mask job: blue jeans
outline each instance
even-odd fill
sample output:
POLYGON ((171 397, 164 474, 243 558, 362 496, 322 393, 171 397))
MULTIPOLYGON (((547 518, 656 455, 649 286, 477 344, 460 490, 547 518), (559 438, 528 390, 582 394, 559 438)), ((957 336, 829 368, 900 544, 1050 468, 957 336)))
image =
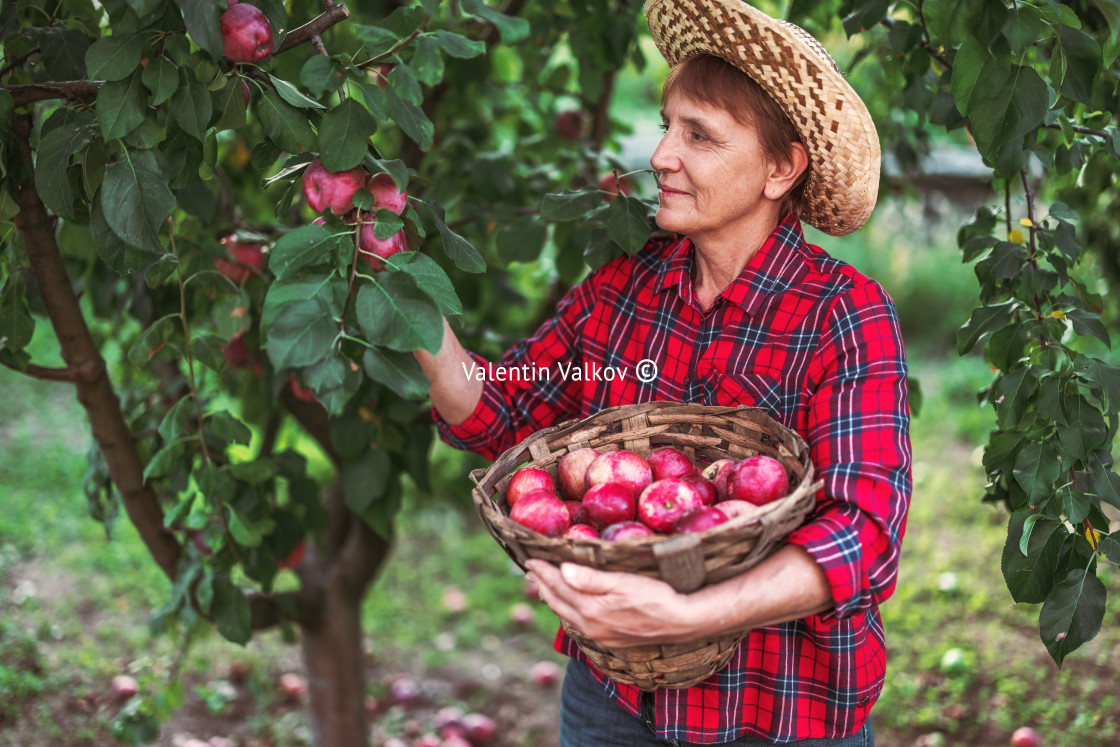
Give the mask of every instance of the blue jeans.
MULTIPOLYGON (((595 679, 585 664, 574 659, 569 661, 561 692, 560 747, 683 747, 694 743, 658 738, 646 719, 633 716, 616 705, 603 691, 602 685, 595 679)), ((874 747, 874 734, 869 720, 861 730, 851 736, 834 739, 809 739, 788 743, 799 747, 874 747)), ((744 737, 723 744, 744 746, 769 747, 774 742, 750 737, 744 737)))

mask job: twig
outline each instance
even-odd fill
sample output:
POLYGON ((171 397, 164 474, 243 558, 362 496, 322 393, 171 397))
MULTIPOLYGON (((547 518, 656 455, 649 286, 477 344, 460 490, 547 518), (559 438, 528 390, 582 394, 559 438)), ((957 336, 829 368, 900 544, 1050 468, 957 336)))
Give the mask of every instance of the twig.
POLYGON ((315 36, 321 36, 324 31, 350 17, 349 11, 345 5, 339 4, 337 5, 330 5, 326 11, 302 26, 298 27, 287 34, 278 48, 274 51, 274 55, 280 54, 309 41, 315 36))
POLYGON ((1021 177, 1024 189, 1027 206, 1027 216, 1030 223, 1029 231, 1030 241, 1030 253, 1033 259, 1036 250, 1035 233, 1036 229, 1034 217, 1034 201, 1033 194, 1030 188, 1026 169, 1021 170, 1021 177))
POLYGON ((199 398, 194 368, 193 354, 191 350, 191 335, 186 310, 185 285, 182 273, 182 266, 176 248, 172 219, 169 215, 167 219, 170 237, 170 244, 172 253, 176 258, 176 269, 180 299, 180 310, 179 314, 184 337, 184 350, 188 367, 188 384, 198 423, 200 439, 201 452, 205 462, 210 463, 211 459, 204 434, 204 420, 199 398))
POLYGON ((1012 224, 1011 205, 1011 192, 1010 179, 1005 184, 1005 215, 1008 237, 1013 228, 1012 224))
MULTIPOLYGON (((1108 138, 1111 136, 1107 132, 1083 126, 1070 124, 1069 126, 1072 131, 1081 134, 1091 135, 1103 138, 1108 138)), ((1055 123, 1043 125, 1044 128, 1061 130, 1062 128, 1060 124, 1055 123)))
POLYGON ((383 60, 396 54, 397 51, 403 48, 413 41, 424 29, 430 20, 431 16, 426 16, 409 36, 399 42, 382 54, 358 64, 355 66, 359 69, 364 69, 370 66, 377 64, 383 60))
POLYGON ((11 63, 0 69, 0 77, 23 64, 25 62, 33 55, 41 52, 40 47, 35 47, 27 53, 17 56, 11 63))

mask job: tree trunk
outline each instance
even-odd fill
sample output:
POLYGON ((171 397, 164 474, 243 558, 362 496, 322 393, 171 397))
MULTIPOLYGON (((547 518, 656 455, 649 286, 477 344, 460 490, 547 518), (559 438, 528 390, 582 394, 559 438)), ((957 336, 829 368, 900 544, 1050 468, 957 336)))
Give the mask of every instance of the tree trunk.
POLYGON ((312 620, 301 626, 302 651, 308 677, 309 707, 314 733, 314 743, 320 747, 365 747, 369 741, 365 707, 365 682, 360 611, 361 599, 352 597, 337 579, 323 587, 322 603, 312 620))

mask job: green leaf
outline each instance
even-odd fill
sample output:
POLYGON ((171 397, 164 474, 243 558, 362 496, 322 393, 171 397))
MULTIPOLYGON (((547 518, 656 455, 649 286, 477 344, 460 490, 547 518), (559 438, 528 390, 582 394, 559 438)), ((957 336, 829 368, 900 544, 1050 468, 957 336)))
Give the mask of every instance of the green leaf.
POLYGON ((547 237, 547 228, 540 220, 533 218, 519 218, 502 224, 498 230, 496 242, 499 255, 505 262, 528 262, 537 259, 540 255, 547 237))
POLYGON ((409 185, 410 177, 409 169, 405 163, 398 159, 386 159, 370 158, 369 161, 375 168, 373 170, 375 174, 379 170, 389 174, 393 179, 399 191, 407 191, 409 185))
POLYGON ((140 65, 144 45, 141 37, 131 34, 124 34, 103 37, 94 42, 86 51, 85 60, 88 77, 92 80, 117 81, 125 79, 140 65))
POLYGON ((346 281, 335 273, 321 273, 307 272, 270 284, 261 314, 261 331, 266 335, 271 325, 282 309, 291 303, 304 300, 315 300, 332 316, 337 318, 341 315, 348 288, 346 281))
MULTIPOLYGON (((234 76, 230 76, 225 87, 221 91, 214 93, 213 98, 217 105, 218 115, 214 127, 216 133, 232 129, 239 129, 245 125, 247 120, 247 110, 244 97, 241 78, 234 76)), ((265 140, 257 144, 261 144, 269 141, 265 140)))
POLYGON ((188 34, 193 41, 208 52, 215 59, 221 58, 224 50, 224 40, 221 32, 220 19, 220 13, 227 8, 226 0, 176 0, 183 14, 188 34))
POLYGON ((95 106, 98 122, 105 140, 110 140, 123 138, 143 123, 146 116, 146 96, 140 73, 135 73, 126 79, 103 84, 98 91, 95 106))
POLYGON ((229 513, 228 522, 230 533, 235 541, 239 544, 248 547, 256 547, 260 545, 262 540, 262 536, 260 530, 230 506, 229 513))
POLYGON ((36 40, 41 51, 42 67, 46 74, 46 80, 59 81, 78 80, 87 77, 85 62, 85 55, 91 45, 91 41, 84 31, 72 28, 63 28, 60 24, 50 28, 38 27, 24 28, 23 36, 36 40))
POLYGON ((987 99, 971 101, 969 116, 972 126, 972 134, 982 155, 993 160, 998 147, 1019 138, 1041 125, 1049 103, 1049 93, 1045 83, 1033 68, 1013 64, 1007 83, 996 94, 987 99))
POLYGON ((443 79, 445 67, 438 40, 431 35, 422 35, 416 41, 414 54, 411 61, 411 66, 418 80, 428 86, 434 86, 443 79))
POLYGON ((423 94, 420 84, 410 66, 404 63, 394 65, 387 78, 395 93, 402 99, 417 106, 421 105, 423 101, 423 94))
POLYGON ((180 80, 178 67, 169 59, 162 57, 154 57, 143 70, 141 74, 141 79, 144 85, 152 93, 151 105, 158 106, 169 100, 178 89, 180 80))
POLYGON ((443 51, 450 56, 461 59, 469 59, 477 57, 485 53, 485 45, 484 41, 472 40, 465 36, 446 30, 437 30, 431 34, 443 51))
POLYGON ((466 272, 481 273, 485 271, 486 267, 485 261, 479 252, 469 242, 446 225, 438 209, 433 209, 425 203, 435 224, 441 236, 445 252, 458 268, 466 272))
POLYGON ((1079 353, 1074 362, 1077 377, 1081 380, 1098 384, 1107 394, 1110 414, 1116 411, 1120 406, 1120 369, 1096 358, 1079 353))
POLYGON ((1031 505, 1043 505, 1053 494, 1054 484, 1061 472, 1057 451, 1050 442, 1033 442, 1027 444, 1018 454, 1013 472, 1015 481, 1023 488, 1031 505))
POLYGON ((342 476, 346 506, 361 516, 385 493, 391 468, 391 464, 385 449, 375 448, 365 452, 362 458, 343 463, 342 476))
POLYGON ((498 30, 504 43, 509 44, 514 44, 527 38, 530 30, 529 22, 522 18, 506 15, 489 6, 482 0, 463 0, 462 6, 465 11, 485 19, 495 26, 498 30))
POLYGON ((227 411, 223 410, 208 414, 205 418, 206 427, 219 439, 227 443, 235 443, 247 446, 251 443, 252 433, 247 425, 227 411))
POLYGON ((98 194, 91 204, 90 233, 96 253, 113 271, 123 276, 130 275, 145 266, 153 257, 152 253, 140 248, 132 246, 120 239, 111 229, 105 219, 98 194))
POLYGON ((343 83, 342 68, 333 58, 323 55, 313 55, 304 63, 300 73, 300 82, 316 96, 320 96, 325 92, 343 83))
POLYGON ((1025 521, 1031 515, 1029 509, 1023 509, 1013 513, 1009 520, 1007 539, 1002 552, 1001 567, 1007 586, 1014 600, 1020 603, 1037 603, 1044 600, 1052 585, 1058 554, 1066 535, 1065 531, 1057 531, 1063 525, 1055 519, 1046 518, 1033 520, 1026 553, 1021 550, 1025 521))
POLYGON ((0 351, 11 351, 22 350, 31 340, 34 332, 35 322, 28 306, 25 283, 21 274, 12 273, 0 288, 0 351))
POLYGON ((1062 449, 1063 456, 1069 464, 1077 460, 1084 460, 1092 450, 1105 445, 1109 434, 1103 415, 1100 410, 1093 406, 1077 391, 1076 387, 1071 386, 1066 388, 1062 398, 1062 406, 1068 420, 1069 426, 1059 425, 1057 430, 1062 449))
POLYGON ((1120 475, 1113 471, 1103 467, 1099 467, 1092 472, 1092 488, 1100 500, 1120 508, 1120 475))
POLYGON ((199 82, 191 74, 184 74, 185 81, 171 98, 169 112, 181 129, 201 142, 204 141, 212 111, 212 99, 206 86, 199 82))
POLYGON ((548 221, 567 221, 583 219, 589 213, 602 205, 602 194, 598 187, 592 185, 576 190, 569 190, 562 193, 546 194, 542 202, 540 214, 541 219, 548 221))
POLYGON ((319 128, 319 138, 321 145, 320 158, 328 171, 335 172, 347 170, 361 164, 369 148, 369 138, 377 131, 377 123, 368 110, 353 98, 348 98, 324 115, 319 128))
POLYGON ((1010 322, 1013 312, 1019 303, 1016 299, 1012 299, 1000 304, 980 307, 973 310, 967 323, 960 328, 957 333, 957 346, 958 354, 963 356, 970 352, 984 334, 1003 328, 1010 322))
POLYGON ((1038 380, 1033 368, 1022 368, 1001 376, 994 386, 992 397, 1001 428, 1007 429, 1015 427, 1025 415, 1038 388, 1038 380))
POLYGON ((997 95, 1006 82, 1011 73, 1011 64, 1009 51, 1005 43, 998 43, 989 48, 974 38, 968 38, 962 43, 953 60, 951 91, 958 111, 969 117, 972 102, 988 99, 997 95))
POLYGON ((231 642, 243 645, 249 641, 252 634, 250 605, 243 591, 232 583, 226 574, 214 576, 214 593, 211 610, 215 627, 222 636, 231 642))
POLYGON ((1098 314, 1078 308, 1074 308, 1065 312, 1066 317, 1071 323, 1075 332, 1079 335, 1095 337, 1103 342, 1107 347, 1111 348, 1111 344, 1109 332, 1102 322, 1098 314))
POLYGON ((289 82, 275 77, 270 74, 269 79, 272 83, 276 91, 283 100, 295 107, 300 108, 305 108, 322 109, 326 108, 319 102, 305 95, 289 82))
POLYGON ((1002 31, 1010 46, 1011 52, 1017 55, 1022 53, 1029 47, 1039 41, 1043 30, 1043 21, 1041 16, 1035 8, 1025 4, 1021 4, 1011 9, 1004 24, 1002 31))
POLYGON ((254 110, 261 120, 266 133, 276 144, 289 153, 297 153, 317 150, 317 139, 306 114, 283 100, 276 91, 270 90, 264 92, 254 110))
POLYGON ((392 211, 382 208, 376 212, 374 229, 375 236, 380 239, 385 240, 390 238, 404 227, 404 222, 402 218, 392 211))
POLYGON ((263 457, 258 459, 232 464, 229 469, 230 473, 239 480, 253 484, 263 483, 275 476, 277 469, 275 462, 271 458, 263 457))
POLYGON ((374 348, 367 348, 364 353, 363 362, 364 369, 369 378, 387 387, 397 395, 405 399, 421 399, 427 396, 431 384, 420 367, 413 354, 374 348))
POLYGON ((128 354, 129 363, 138 368, 145 366, 171 338, 179 328, 179 313, 172 313, 158 319, 145 329, 129 349, 128 354))
POLYGON ((165 444, 151 457, 142 474, 144 481, 165 476, 183 461, 186 450, 188 439, 178 439, 165 444))
POLYGON ((1043 603, 1039 619, 1040 636, 1052 658, 1060 667, 1068 654, 1093 638, 1099 633, 1105 612, 1106 589, 1098 578, 1082 569, 1070 570, 1067 576, 1053 587, 1043 603))
POLYGON ((170 442, 186 434, 187 426, 191 416, 194 412, 194 400, 188 396, 183 396, 168 410, 158 427, 159 434, 165 441, 170 442))
POLYGON ((418 287, 426 293, 439 307, 444 315, 458 315, 463 313, 463 308, 450 279, 439 264, 426 255, 419 252, 405 252, 394 255, 385 261, 390 270, 404 272, 410 275, 418 287))
POLYGON ((287 304, 280 310, 268 330, 266 348, 273 367, 279 369, 311 365, 328 354, 338 333, 338 324, 317 300, 304 300, 287 304))
POLYGON ((1070 523, 1075 525, 1079 524, 1087 518, 1091 509, 1090 499, 1084 493, 1075 489, 1073 485, 1067 485, 1057 492, 1062 513, 1070 523))
POLYGON ((629 256, 641 250, 649 240, 650 232, 646 206, 638 199, 618 195, 607 210, 606 227, 610 239, 622 247, 629 256))
POLYGON ((295 272, 310 265, 321 264, 333 265, 335 256, 339 249, 339 240, 347 240, 347 236, 334 236, 323 226, 307 224, 283 235, 276 243, 269 255, 269 267, 278 279, 285 279, 295 272))
POLYGON ((52 130, 43 136, 36 151, 35 172, 35 186, 45 205, 53 212, 61 217, 73 219, 75 215, 73 204, 73 193, 67 173, 72 155, 83 149, 91 140, 93 134, 89 126, 62 126, 52 130))
POLYGON ((1115 565, 1120 565, 1120 540, 1110 534, 1105 534, 1098 539, 1097 552, 1111 563, 1115 565))
POLYGON ((1055 53, 1063 60, 1065 73, 1059 84, 1059 90, 1064 95, 1091 107, 1093 85, 1101 69, 1102 57, 1100 46, 1092 37, 1082 31, 1064 25, 1060 27, 1055 53))
POLYGON ((166 164, 160 152, 151 150, 124 151, 119 155, 117 160, 107 166, 101 192, 101 205, 106 221, 115 234, 128 244, 155 252, 163 252, 157 235, 164 220, 175 206, 175 198, 169 188, 166 164))
POLYGON ((194 359, 216 372, 222 372, 225 367, 225 359, 221 352, 224 341, 212 333, 193 334, 190 345, 191 352, 194 359))
POLYGON ((419 288, 410 275, 402 272, 382 273, 377 283, 365 284, 359 289, 355 305, 358 323, 368 342, 403 352, 422 349, 435 353, 441 348, 443 334, 443 321, 440 310, 427 294, 419 288))
POLYGON ((422 151, 427 151, 432 147, 434 138, 434 125, 420 107, 400 97, 393 89, 389 89, 386 93, 384 104, 386 113, 422 151))

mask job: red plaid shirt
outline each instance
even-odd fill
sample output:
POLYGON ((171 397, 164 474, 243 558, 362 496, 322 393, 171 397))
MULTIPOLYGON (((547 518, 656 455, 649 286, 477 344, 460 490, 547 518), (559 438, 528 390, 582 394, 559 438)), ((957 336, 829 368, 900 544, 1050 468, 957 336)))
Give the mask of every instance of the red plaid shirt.
MULTIPOLYGON (((822 487, 814 514, 788 538, 816 559, 830 583, 835 607, 826 614, 750 631, 726 668, 691 689, 659 689, 654 696, 654 720, 659 737, 715 744, 748 735, 778 741, 847 736, 861 728, 884 683, 885 645, 878 605, 893 593, 911 488, 907 368, 894 304, 879 285, 805 241, 798 221, 788 217, 706 312, 698 307, 692 292, 693 254, 689 239, 655 238, 636 256, 617 259, 595 272, 561 299, 555 317, 506 353, 499 366, 491 368, 477 410, 463 423, 454 427, 436 417, 442 437, 451 445, 493 458, 540 428, 574 417, 585 417, 610 406, 658 400, 761 407, 807 440, 822 487), (645 358, 656 362, 659 375, 647 384, 636 378, 638 363, 645 358), (571 365, 591 375, 575 380, 571 365)), ((627 711, 639 715, 640 691, 597 674, 607 692, 627 711)), ((577 646, 560 632, 556 650, 582 659, 577 646)))

